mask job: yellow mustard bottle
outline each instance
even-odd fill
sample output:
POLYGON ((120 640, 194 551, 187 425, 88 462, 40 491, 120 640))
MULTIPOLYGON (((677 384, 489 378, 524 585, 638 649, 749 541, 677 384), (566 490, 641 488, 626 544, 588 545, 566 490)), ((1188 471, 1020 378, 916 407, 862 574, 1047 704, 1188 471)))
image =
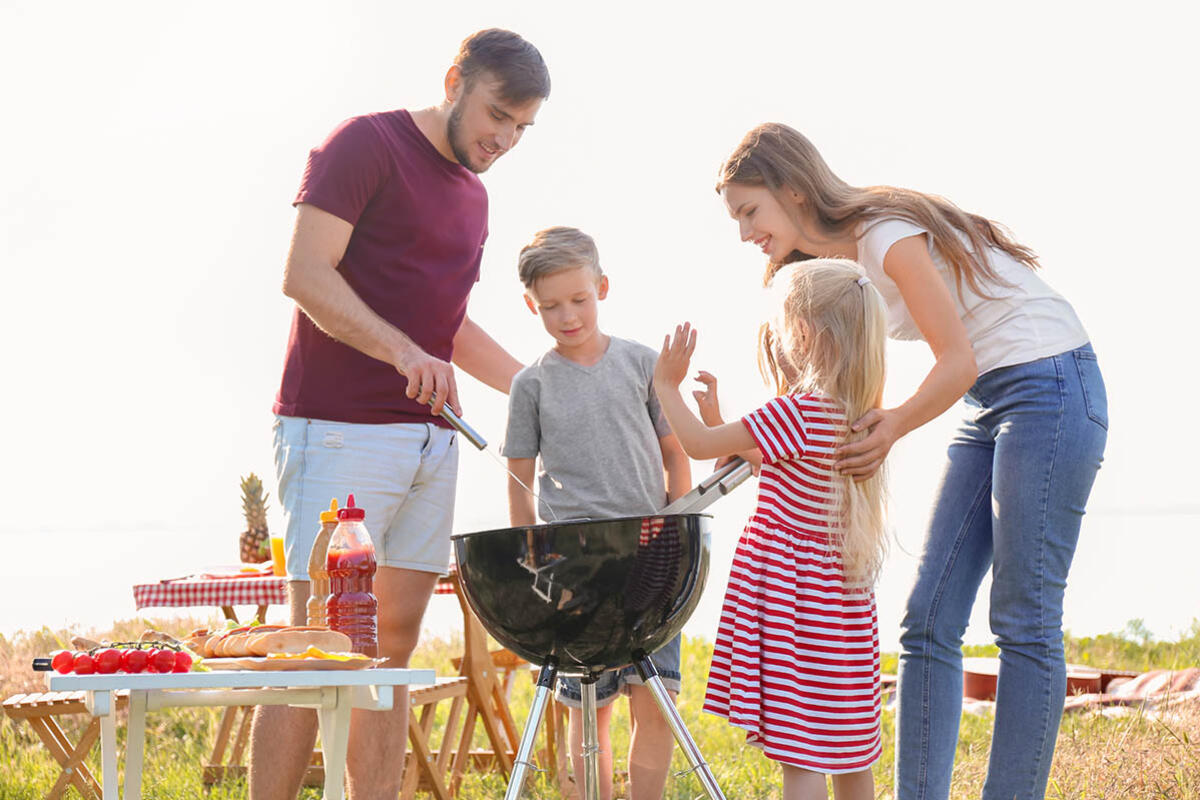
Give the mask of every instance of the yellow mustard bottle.
POLYGON ((326 553, 329 540, 338 523, 338 501, 334 497, 330 502, 329 510, 320 512, 321 526, 313 545, 308 566, 308 572, 310 579, 310 595, 307 605, 307 625, 312 626, 328 627, 326 603, 330 592, 330 584, 326 561, 326 553))

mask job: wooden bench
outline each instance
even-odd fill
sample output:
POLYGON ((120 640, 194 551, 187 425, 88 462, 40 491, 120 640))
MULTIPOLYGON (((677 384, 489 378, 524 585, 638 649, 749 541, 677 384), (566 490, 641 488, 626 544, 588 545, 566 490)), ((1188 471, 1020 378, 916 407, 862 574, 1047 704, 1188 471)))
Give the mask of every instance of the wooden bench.
MULTIPOLYGON (((47 795, 47 800, 56 800, 62 796, 68 785, 74 785, 85 800, 100 800, 102 788, 85 763, 86 758, 100 734, 100 718, 92 718, 78 742, 73 745, 54 717, 62 715, 88 713, 84 700, 85 691, 49 692, 13 695, 2 703, 6 715, 15 720, 27 720, 62 769, 56 782, 47 795)), ((118 710, 126 708, 128 703, 127 693, 121 692, 116 694, 116 706, 118 710)))

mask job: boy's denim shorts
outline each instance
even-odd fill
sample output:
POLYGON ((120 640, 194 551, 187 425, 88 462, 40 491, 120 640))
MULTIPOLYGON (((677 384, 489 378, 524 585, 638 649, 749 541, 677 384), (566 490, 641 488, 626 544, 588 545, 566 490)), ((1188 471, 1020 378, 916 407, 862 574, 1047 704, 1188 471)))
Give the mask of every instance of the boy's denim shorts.
MULTIPOLYGON (((630 686, 644 684, 634 666, 630 665, 619 670, 611 670, 603 673, 596 683, 597 709, 612 704, 621 694, 629 696, 630 686)), ((681 634, 677 635, 650 657, 666 689, 678 693, 681 688, 681 634)), ((555 695, 557 701, 572 708, 582 708, 581 682, 579 678, 569 677, 559 677, 555 695)))

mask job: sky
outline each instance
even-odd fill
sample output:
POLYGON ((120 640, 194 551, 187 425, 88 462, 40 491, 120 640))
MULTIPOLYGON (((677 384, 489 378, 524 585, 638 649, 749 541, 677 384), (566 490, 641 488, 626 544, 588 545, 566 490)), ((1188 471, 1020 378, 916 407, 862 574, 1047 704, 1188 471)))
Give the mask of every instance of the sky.
MULTIPOLYGON (((292 307, 279 289, 306 152, 349 115, 439 103, 444 73, 461 39, 482 27, 510 27, 540 47, 554 88, 530 132, 483 177, 491 198, 490 235, 469 314, 523 362, 551 346, 522 301, 515 256, 536 230, 556 223, 577 226, 594 235, 612 287, 599 318, 605 331, 655 345, 675 323, 689 319, 701 332, 694 365, 717 374, 726 416, 750 411, 769 397, 753 366, 763 256, 739 237, 713 188, 717 167, 748 129, 767 120, 789 123, 810 137, 836 172, 854 185, 893 184, 935 193, 1004 224, 1041 256, 1046 280, 1072 302, 1090 333, 1108 385, 1111 425, 1106 457, 1088 509, 1067 596, 1066 628, 1079 635, 1114 631, 1138 617, 1160 638, 1184 631, 1200 613, 1200 512, 1194 459, 1200 443, 1190 411, 1198 384, 1190 341, 1200 281, 1192 238, 1197 211, 1196 10, 1182 3, 1097 4, 765 3, 705 11, 695 4, 455 4, 452 14, 399 2, 6 3, 0 4, 0 58, 8 123, 0 127, 0 248, 5 301, 0 327, 4 437, 0 634, 47 625, 95 626, 135 615, 130 586, 236 561, 241 520, 238 477, 254 470, 271 488, 270 526, 283 527, 274 491, 270 428, 292 307)), ((895 542, 878 589, 882 646, 892 648, 954 416, 954 409, 898 443, 890 459, 895 542)), ((505 477, 492 458, 463 448, 456 532, 506 527, 505 477)), ((734 543, 754 500, 747 486, 714 506, 712 568, 706 595, 686 632, 712 637, 734 543)), ((906 342, 890 346, 887 404, 903 402, 933 362, 926 346, 906 342)), ((498 446, 507 402, 465 375, 459 380, 465 419, 498 446)), ((442 635, 456 623, 453 602, 434 598, 425 626, 442 635)), ((985 583, 967 640, 988 642, 985 583)))

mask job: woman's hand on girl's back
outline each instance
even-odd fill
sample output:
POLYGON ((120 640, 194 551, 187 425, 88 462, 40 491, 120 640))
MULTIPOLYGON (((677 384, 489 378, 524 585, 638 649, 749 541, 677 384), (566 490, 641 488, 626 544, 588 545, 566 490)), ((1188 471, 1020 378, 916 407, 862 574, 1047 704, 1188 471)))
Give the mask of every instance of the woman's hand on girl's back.
POLYGON ((903 435, 904 430, 897 411, 889 409, 873 409, 851 424, 851 429, 856 432, 869 429, 869 434, 861 440, 843 445, 834 452, 838 459, 833 467, 843 474, 853 476, 857 482, 870 477, 880 468, 894 443, 903 435))
POLYGON ((666 336, 655 367, 654 380, 657 385, 678 388, 687 375, 691 356, 694 351, 696 342, 696 331, 691 328, 690 322, 676 327, 674 336, 666 336))
POLYGON ((692 394, 696 401, 701 420, 710 427, 723 424, 723 420, 720 410, 717 389, 717 378, 709 372, 701 370, 694 379, 698 382, 703 384, 704 388, 699 390, 693 390, 692 394))

